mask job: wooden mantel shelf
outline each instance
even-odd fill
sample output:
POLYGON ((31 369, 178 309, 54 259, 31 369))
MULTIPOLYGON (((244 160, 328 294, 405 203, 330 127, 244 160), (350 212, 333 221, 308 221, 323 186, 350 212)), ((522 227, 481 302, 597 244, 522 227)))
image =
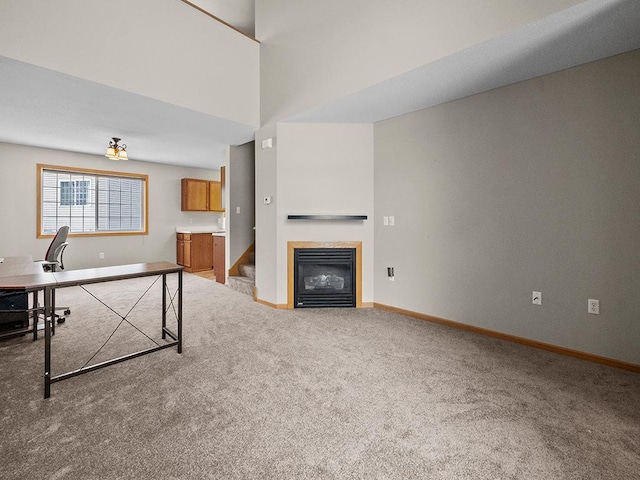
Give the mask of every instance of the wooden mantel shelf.
POLYGON ((368 216, 366 215, 311 215, 289 214, 287 217, 288 220, 318 220, 341 221, 358 221, 367 220, 368 216))

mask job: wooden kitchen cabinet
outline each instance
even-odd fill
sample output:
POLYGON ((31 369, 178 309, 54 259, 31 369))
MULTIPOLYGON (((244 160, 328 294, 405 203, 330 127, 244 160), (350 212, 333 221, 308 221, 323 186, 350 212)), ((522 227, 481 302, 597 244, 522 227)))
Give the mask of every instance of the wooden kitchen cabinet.
POLYGON ((209 211, 224 212, 222 201, 222 184, 218 181, 212 181, 200 179, 186 178, 181 179, 181 211, 209 211))
POLYGON ((187 178, 183 178, 181 186, 181 207, 182 211, 208 211, 209 193, 209 181, 205 180, 187 178))
POLYGON ((189 272, 197 272, 213 269, 213 241, 211 233, 192 234, 182 233, 177 233, 176 239, 177 243, 176 263, 184 267, 184 271, 189 272))
POLYGON ((226 280, 225 251, 225 237, 216 235, 213 238, 213 254, 214 274, 217 282, 220 283, 225 284, 226 280))
POLYGON ((177 246, 176 263, 190 269, 191 247, 191 235, 189 234, 177 233, 177 246))
POLYGON ((219 211, 217 212, 223 211, 222 205, 221 186, 220 182, 209 181, 209 210, 212 211, 219 211))

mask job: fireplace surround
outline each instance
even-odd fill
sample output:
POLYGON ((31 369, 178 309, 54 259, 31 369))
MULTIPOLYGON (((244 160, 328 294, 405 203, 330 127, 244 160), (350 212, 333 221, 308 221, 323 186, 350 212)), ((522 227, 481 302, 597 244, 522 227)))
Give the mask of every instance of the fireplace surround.
POLYGON ((288 297, 287 308, 316 307, 362 307, 362 242, 328 242, 290 241, 288 245, 288 297))

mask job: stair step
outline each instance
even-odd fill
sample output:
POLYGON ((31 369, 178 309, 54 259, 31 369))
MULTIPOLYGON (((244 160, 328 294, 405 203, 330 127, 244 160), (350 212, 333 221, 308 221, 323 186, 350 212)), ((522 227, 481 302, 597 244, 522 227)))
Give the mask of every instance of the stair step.
POLYGON ((231 289, 248 295, 253 296, 254 293, 255 279, 244 276, 229 276, 228 279, 228 285, 231 289))
POLYGON ((243 276, 255 279, 255 265, 253 264, 242 264, 238 267, 240 275, 241 276, 243 276))

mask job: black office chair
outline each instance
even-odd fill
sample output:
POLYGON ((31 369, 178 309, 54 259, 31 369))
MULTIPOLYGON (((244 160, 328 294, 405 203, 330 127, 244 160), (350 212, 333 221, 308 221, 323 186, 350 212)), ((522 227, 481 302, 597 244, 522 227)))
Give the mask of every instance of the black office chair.
MULTIPOLYGON (((69 226, 62 226, 58 231, 50 244, 45 256, 45 260, 37 260, 37 262, 42 264, 43 270, 46 272, 53 272, 64 269, 63 258, 64 251, 68 244, 66 240, 68 235, 69 230, 69 226)), ((65 316, 71 314, 70 307, 55 307, 55 311, 63 311, 65 316)), ((58 323, 64 323, 66 319, 64 317, 54 313, 58 323)))

